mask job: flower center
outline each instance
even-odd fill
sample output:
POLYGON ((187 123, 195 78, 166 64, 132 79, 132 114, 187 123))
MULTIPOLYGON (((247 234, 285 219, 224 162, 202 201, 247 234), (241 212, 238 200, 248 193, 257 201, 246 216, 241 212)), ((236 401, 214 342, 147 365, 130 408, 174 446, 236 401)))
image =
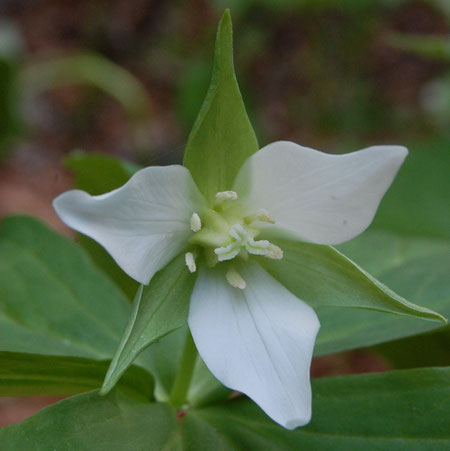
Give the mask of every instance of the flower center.
POLYGON ((256 240, 257 235, 262 231, 258 224, 265 223, 275 223, 273 217, 265 210, 261 209, 251 214, 247 213, 241 204, 235 202, 238 198, 236 193, 232 191, 218 192, 216 198, 216 203, 212 209, 208 208, 199 213, 195 212, 191 216, 190 227, 195 234, 190 238, 189 242, 194 249, 186 254, 186 264, 191 272, 196 272, 195 258, 202 252, 207 265, 212 267, 221 262, 228 262, 227 280, 232 286, 243 289, 247 285, 236 270, 229 262, 237 257, 247 260, 250 254, 262 256, 273 259, 282 259, 283 253, 280 248, 266 240, 256 240))

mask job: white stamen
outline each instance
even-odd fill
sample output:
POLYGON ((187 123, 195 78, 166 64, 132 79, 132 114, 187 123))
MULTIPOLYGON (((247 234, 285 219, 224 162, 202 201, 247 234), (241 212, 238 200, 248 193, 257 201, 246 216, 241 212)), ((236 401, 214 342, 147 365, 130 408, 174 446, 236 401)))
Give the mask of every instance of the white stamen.
POLYGON ((196 266, 194 253, 188 252, 185 255, 185 261, 186 265, 191 273, 194 273, 196 270, 196 266))
POLYGON ((276 222, 272 215, 266 210, 264 209, 258 209, 255 215, 256 220, 258 220, 262 222, 265 222, 273 224, 276 222))
POLYGON ((252 238, 250 237, 245 244, 246 250, 250 253, 256 255, 262 255, 267 256, 270 246, 271 245, 269 241, 265 240, 260 240, 256 241, 252 238))
POLYGON ((240 245, 241 244, 234 242, 236 243, 232 243, 227 246, 222 247, 214 249, 214 253, 218 256, 218 261, 223 261, 230 260, 237 256, 241 250, 240 245))
POLYGON ((198 232, 200 231, 202 227, 201 220, 198 214, 197 213, 193 213, 190 220, 190 229, 194 232, 198 232))
POLYGON ((234 287, 236 288, 243 289, 246 287, 246 283, 244 279, 241 276, 235 269, 231 267, 227 272, 226 274, 226 278, 229 284, 234 287))
POLYGON ((232 191, 226 191, 222 192, 218 192, 216 195, 216 199, 220 201, 229 200, 236 200, 238 197, 236 192, 232 191))
POLYGON ((283 252, 281 248, 275 245, 270 243, 269 248, 268 246, 266 257, 272 259, 282 259, 283 257, 283 252))

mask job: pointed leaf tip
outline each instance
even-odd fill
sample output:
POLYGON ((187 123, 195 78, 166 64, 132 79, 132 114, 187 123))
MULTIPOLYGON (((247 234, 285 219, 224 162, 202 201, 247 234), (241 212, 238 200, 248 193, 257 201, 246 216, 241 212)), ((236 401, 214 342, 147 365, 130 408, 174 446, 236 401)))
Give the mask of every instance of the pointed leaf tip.
MULTIPOLYGON (((107 395, 114 387, 128 367, 133 361, 136 355, 129 361, 127 366, 123 366, 122 368, 118 368, 120 362, 119 361, 122 356, 123 351, 132 332, 132 327, 136 318, 137 313, 137 309, 133 308, 129 321, 117 350, 110 364, 101 388, 99 392, 101 396, 107 395)), ((133 307, 136 307, 141 301, 144 285, 140 284, 133 302, 133 307)))
POLYGON ((221 23, 220 24, 226 20, 228 20, 231 24, 231 13, 229 8, 226 8, 224 12, 219 23, 221 23))
POLYGON ((154 276, 149 286, 141 285, 135 297, 129 321, 105 378, 100 394, 105 395, 110 391, 143 350, 166 335, 181 327, 186 323, 190 296, 196 277, 188 271, 185 266, 184 255, 180 255, 154 276))
POLYGON ((246 112, 234 70, 233 57, 233 32, 230 12, 226 9, 219 23, 216 38, 213 71, 210 86, 204 102, 187 141, 183 164, 189 169, 200 190, 208 202, 213 203, 217 192, 226 191, 230 189, 239 169, 247 158, 258 150, 258 145, 256 137, 246 112))

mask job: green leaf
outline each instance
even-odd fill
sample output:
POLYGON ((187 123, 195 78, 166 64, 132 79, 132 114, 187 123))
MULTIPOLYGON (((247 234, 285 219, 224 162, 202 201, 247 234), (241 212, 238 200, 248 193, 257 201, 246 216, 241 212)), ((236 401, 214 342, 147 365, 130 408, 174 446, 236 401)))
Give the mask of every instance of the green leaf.
MULTIPOLYGON (((100 387, 107 369, 110 362, 82 358, 20 353, 0 352, 0 396, 18 396, 43 394, 67 396, 92 390, 100 387)), ((153 400, 153 379, 148 372, 133 365, 117 386, 129 396, 141 400, 153 400)))
POLYGON ((93 265, 81 248, 66 238, 54 232, 35 219, 24 217, 12 217, 4 220, 0 230, 0 320, 0 349, 6 351, 99 358, 110 358, 114 352, 130 311, 129 303, 119 289, 114 286, 104 274, 93 265))
MULTIPOLYGON (((448 268, 450 264, 450 257, 447 241, 407 236, 402 236, 395 233, 372 230, 339 248, 371 272, 376 277, 405 298, 425 307, 435 310, 448 317, 450 316, 450 287, 448 283, 448 268)), ((322 325, 316 343, 315 354, 319 355, 367 346, 419 334, 442 327, 440 323, 361 310, 329 308, 316 308, 322 325)))
POLYGON ((184 260, 184 255, 180 255, 154 276, 149 285, 145 287, 141 285, 135 297, 130 318, 120 344, 106 376, 102 390, 102 394, 108 393, 120 377, 142 351, 151 344, 184 325, 187 320, 189 301, 195 280, 195 276, 187 271, 184 260))
POLYGON ((184 164, 190 171, 199 188, 204 195, 208 202, 213 202, 217 192, 231 189, 233 181, 239 169, 247 158, 258 150, 258 143, 252 127, 248 118, 235 75, 233 66, 232 27, 230 14, 228 9, 224 14, 219 24, 217 34, 212 78, 208 92, 188 140, 185 151, 184 164))
MULTIPOLYGON (((74 183, 76 188, 83 190, 93 195, 99 195, 113 190, 125 184, 129 179, 139 168, 139 167, 132 164, 104 154, 86 153, 79 151, 74 151, 65 160, 65 166, 72 171, 75 177, 74 183)), ((117 264, 107 251, 103 247, 93 240, 85 235, 79 234, 78 239, 81 246, 86 250, 93 261, 99 268, 109 276, 111 280, 117 284, 128 297, 131 301, 138 289, 139 284, 125 273, 117 264)))
POLYGON ((376 215, 371 229, 375 228, 409 235, 413 238, 419 236, 432 238, 432 237, 450 240, 450 210, 447 205, 450 194, 450 178, 448 174, 450 140, 449 137, 441 137, 432 141, 414 143, 409 146, 410 152, 403 166, 394 183, 385 196, 376 215))
POLYGON ((2 428, 0 432, 0 444, 9 451, 39 451, 54 449, 59 451, 80 450, 99 451, 122 450, 144 451, 151 450, 158 451, 176 449, 179 438, 176 433, 176 412, 167 404, 137 402, 116 391, 104 397, 94 391, 69 398, 44 409, 39 413, 19 424, 2 428))
POLYGON ((221 404, 204 408, 191 408, 177 418, 177 412, 166 404, 136 402, 118 391, 101 398, 96 392, 75 396, 48 407, 20 424, 2 428, 0 432, 0 443, 9 450, 44 450, 48 449, 69 450, 155 450, 170 449, 199 451, 222 450, 252 450, 277 451, 300 449, 335 450, 388 449, 445 451, 450 446, 448 408, 450 368, 427 369, 402 371, 379 374, 350 376, 313 380, 313 418, 309 426, 292 431, 286 430, 269 419, 253 402, 243 397, 221 404))
POLYGON ((313 380, 313 416, 310 425, 291 432, 283 429, 271 421, 255 404, 243 398, 221 405, 193 411, 181 420, 182 436, 186 438, 186 449, 204 450, 213 449, 233 450, 237 449, 290 450, 296 449, 315 450, 405 450, 446 450, 450 446, 448 404, 444 400, 450 397, 449 368, 402 371, 380 374, 351 376, 313 380))
POLYGON ((426 308, 413 304, 392 291, 335 249, 329 246, 324 246, 283 239, 278 239, 273 242, 283 250, 284 255, 282 260, 259 259, 263 267, 295 295, 309 304, 313 307, 321 306, 368 309, 432 320, 446 322, 442 316, 426 308))
POLYGON ((83 190, 92 195, 99 195, 113 190, 125 184, 133 174, 141 168, 130 163, 105 154, 95 153, 87 153, 80 151, 73 151, 64 161, 64 165, 75 174, 74 184, 76 188, 83 190))

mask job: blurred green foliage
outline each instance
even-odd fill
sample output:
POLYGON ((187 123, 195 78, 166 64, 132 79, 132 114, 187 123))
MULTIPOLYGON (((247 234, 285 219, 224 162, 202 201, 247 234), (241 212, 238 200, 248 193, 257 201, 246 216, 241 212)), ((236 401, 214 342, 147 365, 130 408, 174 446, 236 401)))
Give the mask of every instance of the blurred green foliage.
POLYGON ((32 64, 24 68, 21 74, 21 81, 24 88, 30 90, 32 95, 36 95, 43 91, 73 85, 88 85, 95 86, 116 99, 124 108, 132 120, 150 120, 150 107, 146 90, 130 73, 100 55, 88 52, 79 52, 74 54, 32 64))
POLYGON ((423 108, 432 115, 438 127, 440 127, 444 133, 450 134, 450 34, 444 35, 431 35, 399 34, 400 33, 391 35, 388 39, 391 45, 401 50, 432 60, 440 61, 446 64, 447 71, 440 77, 427 83, 422 90, 421 101, 423 108))
POLYGON ((10 150, 14 139, 18 135, 21 128, 19 87, 18 84, 18 75, 22 50, 22 41, 19 33, 12 23, 5 22, 0 24, 0 161, 10 150))
MULTIPOLYGON (((82 2, 83 8, 65 9, 44 1, 40 7, 33 4, 11 7, 11 14, 25 38, 30 50, 24 54, 20 76, 22 94, 30 93, 34 103, 40 99, 37 116, 41 117, 43 91, 48 111, 55 115, 65 110, 68 117, 59 115, 54 121, 64 121, 61 128, 54 127, 55 135, 67 137, 64 152, 71 151, 70 146, 112 152, 146 164, 178 162, 184 144, 206 93, 212 69, 211 60, 216 22, 224 8, 231 8, 235 27, 235 66, 249 115, 261 144, 283 138, 330 151, 339 150, 344 144, 347 150, 375 142, 397 142, 448 132, 450 112, 448 69, 448 2, 437 0, 419 1, 403 0, 215 0, 204 4, 168 2, 158 5, 131 0, 110 4, 82 2), (111 136, 116 130, 114 111, 104 105, 103 96, 92 97, 92 86, 116 99, 128 118, 127 136, 128 148, 119 142, 100 147, 94 142, 111 122, 111 136), (60 88, 83 86, 76 94, 77 99, 90 99, 86 102, 67 102, 60 88)), ((8 89, 9 94, 0 93, 0 108, 10 110, 13 126, 3 116, 0 127, 15 131, 19 101, 13 92, 17 91, 17 63, 11 65, 11 57, 8 61, 9 81, 1 84, 0 89, 8 89)), ((39 133, 31 137, 35 141, 40 139, 39 133)))

